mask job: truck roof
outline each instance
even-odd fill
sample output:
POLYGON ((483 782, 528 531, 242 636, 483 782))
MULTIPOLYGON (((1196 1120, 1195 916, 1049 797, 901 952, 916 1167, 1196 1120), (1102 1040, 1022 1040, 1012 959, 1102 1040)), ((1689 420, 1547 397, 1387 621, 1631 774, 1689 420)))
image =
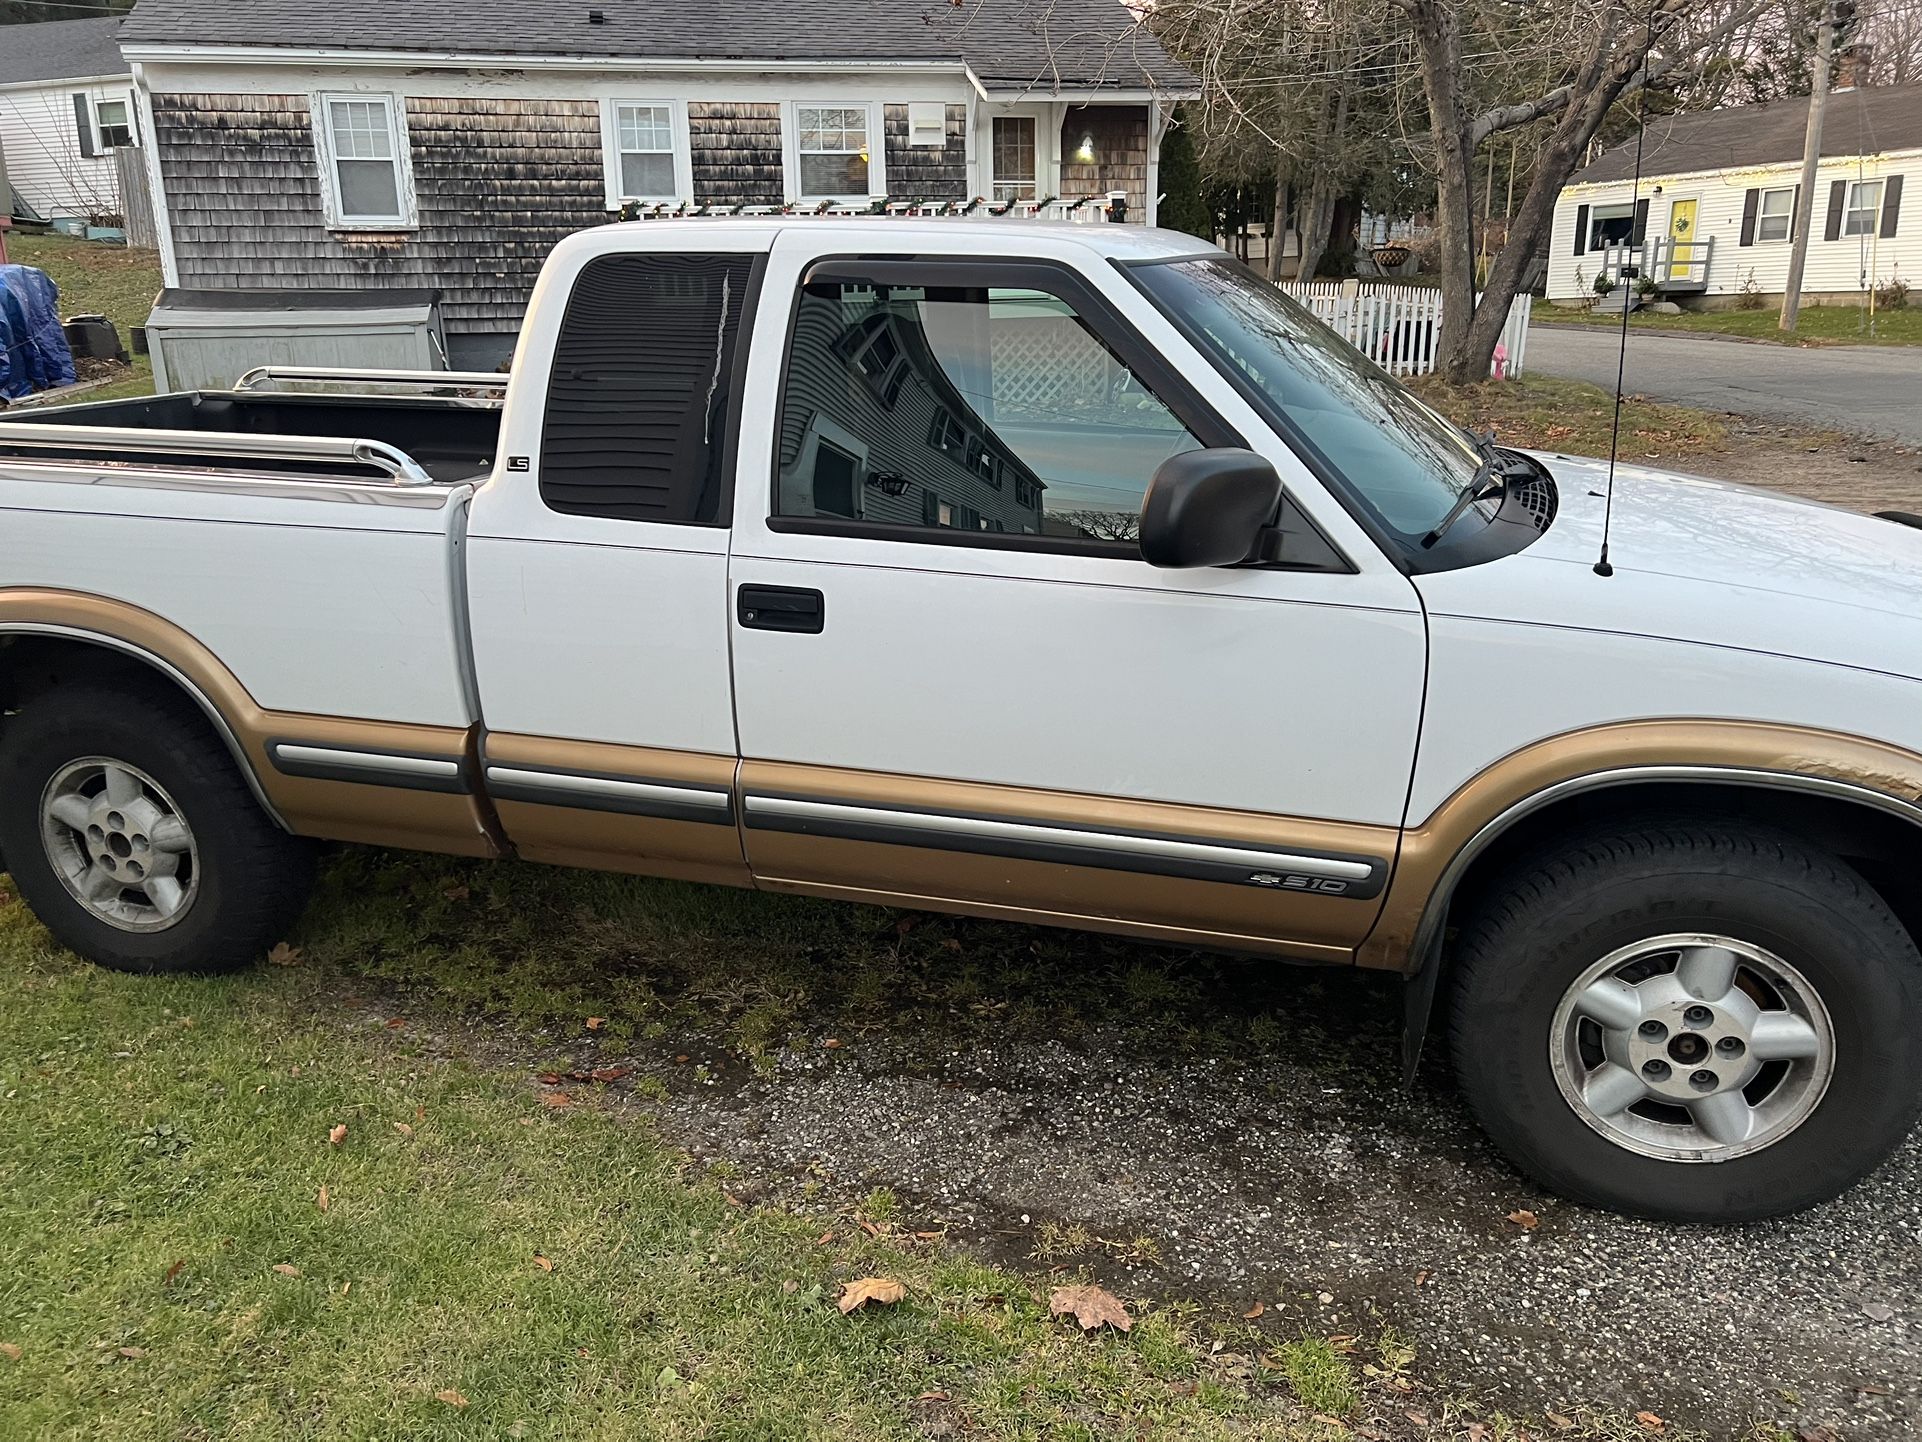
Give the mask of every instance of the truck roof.
MULTIPOLYGON (((671 217, 626 221, 580 233, 576 237, 617 233, 675 236, 674 248, 698 248, 710 235, 728 235, 730 249, 771 247, 779 233, 793 230, 821 236, 837 249, 854 236, 924 237, 934 246, 955 245, 957 230, 966 233, 966 245, 1000 253, 1021 253, 1025 239, 1077 244, 1106 259, 1149 260, 1181 255, 1225 253, 1209 242, 1181 232, 1127 224, 1048 221, 978 215, 934 217, 819 215, 801 213, 671 217), (757 237, 757 246, 743 247, 743 235, 757 237)), ((660 243, 650 238, 649 249, 660 243)))

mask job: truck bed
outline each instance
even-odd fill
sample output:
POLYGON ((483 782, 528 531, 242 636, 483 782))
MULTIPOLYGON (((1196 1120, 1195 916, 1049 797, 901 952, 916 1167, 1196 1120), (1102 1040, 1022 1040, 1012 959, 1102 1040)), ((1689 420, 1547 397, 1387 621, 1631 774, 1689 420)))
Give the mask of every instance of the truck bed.
MULTIPOLYGON (((434 482, 448 484, 480 479, 491 469, 502 418, 498 401, 457 395, 355 394, 238 389, 228 392, 193 392, 33 409, 19 413, 18 423, 35 427, 64 426, 76 428, 75 446, 49 450, 43 438, 30 449, 36 457, 111 462, 144 459, 129 431, 231 437, 302 437, 376 442, 402 453, 434 482), (122 434, 87 433, 98 427, 122 434)), ((340 469, 323 460, 261 455, 247 458, 247 470, 340 469)), ((175 463, 233 466, 232 452, 211 447, 203 456, 177 445, 171 448, 175 463)), ((12 417, 0 417, 0 456, 28 456, 28 448, 6 442, 12 417)), ((426 372, 415 385, 446 384, 436 373, 426 372)))

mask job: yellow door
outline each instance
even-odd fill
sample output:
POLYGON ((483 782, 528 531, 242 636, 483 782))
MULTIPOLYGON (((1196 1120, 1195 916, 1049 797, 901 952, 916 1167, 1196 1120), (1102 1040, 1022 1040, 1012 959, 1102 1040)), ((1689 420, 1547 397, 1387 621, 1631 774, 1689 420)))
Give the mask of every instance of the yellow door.
POLYGON ((1671 204, 1669 214, 1670 253, 1667 259, 1667 279, 1688 278, 1695 260, 1695 236, 1698 202, 1694 199, 1676 199, 1671 204))

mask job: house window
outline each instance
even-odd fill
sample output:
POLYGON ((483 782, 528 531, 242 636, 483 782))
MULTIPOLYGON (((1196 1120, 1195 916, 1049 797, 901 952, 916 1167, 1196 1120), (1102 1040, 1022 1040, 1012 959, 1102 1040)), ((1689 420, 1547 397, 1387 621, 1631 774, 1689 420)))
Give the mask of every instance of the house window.
POLYGON ((1587 250, 1601 250, 1630 243, 1634 228, 1634 206, 1629 203, 1611 205, 1598 205, 1592 208, 1590 215, 1590 229, 1587 250))
POLYGON ((873 193, 873 180, 879 172, 870 149, 870 110, 867 106, 833 107, 798 105, 794 108, 795 157, 795 181, 802 199, 863 198, 873 193))
POLYGON ((679 198, 683 189, 677 180, 676 131, 674 108, 666 103, 616 102, 613 107, 614 173, 616 191, 611 200, 679 198))
POLYGON ((1756 239, 1763 242, 1788 240, 1791 236, 1794 193, 1792 186, 1761 191, 1757 212, 1756 239))
POLYGON ((1874 235, 1878 229, 1883 190, 1883 181, 1856 181, 1849 184, 1843 230, 1844 236, 1863 236, 1874 235))
POLYGON ((130 104, 127 99, 98 100, 95 105, 95 119, 98 149, 102 151, 132 147, 134 143, 130 104))
POLYGON ((319 101, 323 172, 327 179, 328 222, 337 227, 412 225, 411 193, 406 170, 404 142, 396 99, 386 95, 321 96, 319 101))
POLYGON ((1036 121, 1032 116, 999 116, 992 121, 993 180, 994 199, 998 202, 1032 201, 1037 199, 1037 166, 1036 121))

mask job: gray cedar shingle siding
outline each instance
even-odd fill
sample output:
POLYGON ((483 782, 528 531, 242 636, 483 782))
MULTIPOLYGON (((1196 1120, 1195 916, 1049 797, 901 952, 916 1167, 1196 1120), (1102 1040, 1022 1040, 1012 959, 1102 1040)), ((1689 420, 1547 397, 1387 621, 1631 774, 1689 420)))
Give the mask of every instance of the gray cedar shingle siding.
POLYGON ((1061 137, 1061 183, 1063 196, 1103 195, 1112 190, 1126 191, 1130 222, 1145 220, 1149 134, 1148 112, 1146 106, 1074 107, 1065 114, 1061 137), (1095 159, 1093 164, 1078 163, 1074 157, 1084 137, 1092 137, 1095 159))
POLYGON ((166 184, 182 285, 227 288, 439 286, 450 331, 496 332, 516 329, 540 266, 555 243, 569 233, 607 221, 599 111, 594 102, 428 99, 405 102, 420 228, 413 233, 351 236, 326 230, 308 98, 296 95, 154 95, 155 143, 166 184))
POLYGON ((782 106, 771 102, 716 103, 691 101, 687 107, 694 200, 709 204, 782 204, 787 198, 783 173, 782 106))
POLYGON ((966 107, 959 104, 946 106, 944 148, 909 146, 909 107, 905 105, 886 105, 883 119, 886 186, 890 194, 904 198, 942 200, 968 200, 966 158, 966 107))

